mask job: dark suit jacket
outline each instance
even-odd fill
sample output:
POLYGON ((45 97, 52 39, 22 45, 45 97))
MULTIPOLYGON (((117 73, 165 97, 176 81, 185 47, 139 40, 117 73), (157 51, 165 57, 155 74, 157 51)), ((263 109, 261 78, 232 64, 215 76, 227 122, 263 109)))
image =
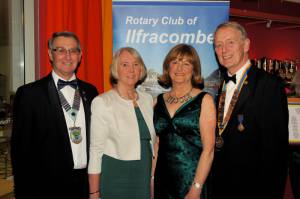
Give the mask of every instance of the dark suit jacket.
MULTIPOLYGON (((17 199, 22 198, 30 199, 41 198, 69 198, 70 194, 76 192, 70 185, 74 165, 69 137, 66 123, 56 87, 53 79, 51 73, 48 76, 37 81, 20 87, 17 91, 14 102, 13 128, 11 142, 11 154, 15 187, 15 192, 17 199)), ((89 132, 90 124, 90 105, 93 98, 98 95, 97 89, 92 85, 79 80, 78 84, 82 100, 85 113, 86 132, 89 132)), ((89 145, 89 133, 87 135, 87 148, 89 145)))
POLYGON ((265 72, 254 67, 251 67, 248 73, 248 77, 242 89, 227 126, 222 135, 224 141, 224 145, 220 150, 216 149, 212 172, 213 180, 213 194, 215 199, 223 198, 240 199, 257 199, 261 198, 268 199, 278 199, 283 197, 287 173, 288 129, 288 113, 287 98, 285 94, 283 86, 277 77, 269 75, 265 72), (245 130, 241 132, 237 128, 239 123, 238 118, 238 114, 243 115, 244 119, 243 123, 245 130))

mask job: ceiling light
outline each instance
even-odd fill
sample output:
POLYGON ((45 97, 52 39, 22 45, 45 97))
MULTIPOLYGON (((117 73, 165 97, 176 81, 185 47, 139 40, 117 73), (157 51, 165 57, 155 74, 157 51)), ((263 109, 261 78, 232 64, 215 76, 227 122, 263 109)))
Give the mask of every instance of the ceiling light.
POLYGON ((281 0, 283 1, 296 3, 300 3, 300 0, 281 0))
POLYGON ((266 28, 271 28, 272 20, 269 20, 266 24, 266 28))

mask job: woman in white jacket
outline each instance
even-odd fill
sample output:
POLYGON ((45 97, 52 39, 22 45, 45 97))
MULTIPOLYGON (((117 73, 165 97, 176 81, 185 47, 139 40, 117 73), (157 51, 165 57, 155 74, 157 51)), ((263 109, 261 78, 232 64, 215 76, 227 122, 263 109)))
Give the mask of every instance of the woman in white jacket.
POLYGON ((153 125, 153 104, 152 97, 148 94, 136 90, 136 86, 143 82, 146 76, 146 67, 139 53, 134 48, 126 47, 118 50, 114 56, 110 71, 110 76, 113 87, 111 90, 100 95, 93 100, 91 108, 92 115, 91 120, 90 155, 89 167, 88 168, 90 188, 90 199, 115 199, 119 198, 126 199, 146 199, 150 198, 150 190, 152 155, 152 151, 155 135, 155 131, 153 125))

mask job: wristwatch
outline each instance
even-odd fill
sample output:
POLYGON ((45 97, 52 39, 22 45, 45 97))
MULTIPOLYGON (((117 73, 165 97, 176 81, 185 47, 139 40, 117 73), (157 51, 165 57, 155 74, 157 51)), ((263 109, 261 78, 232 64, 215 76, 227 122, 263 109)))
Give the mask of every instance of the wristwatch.
POLYGON ((192 186, 193 185, 196 189, 202 189, 203 185, 197 182, 193 182, 192 186))

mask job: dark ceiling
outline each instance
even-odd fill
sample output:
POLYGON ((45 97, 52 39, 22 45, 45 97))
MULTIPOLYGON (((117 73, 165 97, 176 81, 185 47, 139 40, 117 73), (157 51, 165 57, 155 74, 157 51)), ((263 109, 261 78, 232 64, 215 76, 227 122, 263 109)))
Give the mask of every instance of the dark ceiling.
POLYGON ((231 0, 230 2, 230 6, 231 8, 235 8, 243 10, 250 10, 254 11, 270 13, 279 15, 283 15, 295 17, 299 17, 300 19, 300 0, 298 1, 299 3, 290 2, 285 0, 231 0))
POLYGON ((300 0, 231 0, 230 3, 230 20, 233 20, 248 24, 249 25, 264 25, 268 28, 273 27, 271 28, 284 29, 295 29, 300 30, 300 0), (292 1, 297 1, 298 3, 292 1), (269 25, 266 24, 269 23, 269 25))

